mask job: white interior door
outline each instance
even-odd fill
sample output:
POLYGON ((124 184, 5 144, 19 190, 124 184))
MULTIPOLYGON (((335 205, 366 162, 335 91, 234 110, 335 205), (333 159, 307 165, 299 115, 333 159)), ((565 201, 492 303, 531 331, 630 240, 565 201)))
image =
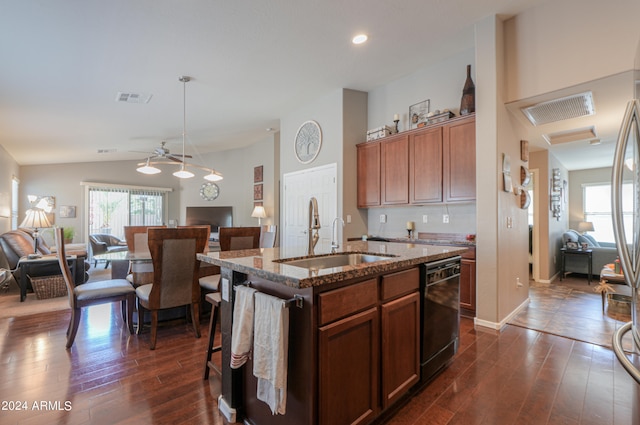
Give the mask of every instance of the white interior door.
POLYGON ((312 196, 317 198, 319 214, 321 227, 319 231, 320 238, 315 248, 315 253, 329 253, 331 243, 331 226, 334 219, 337 215, 337 163, 286 174, 283 175, 283 214, 282 218, 283 244, 280 248, 286 256, 304 255, 307 253, 309 220, 309 202, 312 196))

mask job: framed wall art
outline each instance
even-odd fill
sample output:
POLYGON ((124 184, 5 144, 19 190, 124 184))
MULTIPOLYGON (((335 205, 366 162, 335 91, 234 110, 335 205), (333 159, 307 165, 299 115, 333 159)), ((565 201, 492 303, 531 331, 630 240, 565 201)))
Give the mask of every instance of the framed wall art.
POLYGON ((76 216, 76 207, 74 206, 60 206, 60 210, 59 212, 60 218, 75 218, 76 216))
POLYGON ((261 184, 257 184, 255 185, 254 186, 254 201, 258 201, 263 199, 263 185, 261 184))
POLYGON ((428 98, 427 100, 414 104, 409 107, 409 119, 410 129, 418 128, 420 124, 426 122, 428 117, 427 116, 429 112, 430 106, 430 101, 428 98))
POLYGON ((254 183, 259 183, 263 182, 263 165, 254 167, 254 183))

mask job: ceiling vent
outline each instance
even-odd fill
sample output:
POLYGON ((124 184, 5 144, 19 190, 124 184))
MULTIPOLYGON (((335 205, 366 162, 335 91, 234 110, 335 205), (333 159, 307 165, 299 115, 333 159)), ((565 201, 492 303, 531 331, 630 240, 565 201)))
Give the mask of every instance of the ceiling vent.
POLYGON ((148 103, 153 95, 149 94, 137 93, 133 93, 117 92, 116 102, 135 103, 148 103))
POLYGON ((98 149, 97 152, 98 154, 102 154, 113 153, 117 151, 117 149, 113 148, 109 148, 111 149, 98 149))
POLYGON ((565 97, 537 104, 526 108, 522 108, 522 111, 532 124, 535 126, 568 119, 592 115, 595 113, 591 91, 579 94, 565 97))
POLYGON ((586 140, 590 140, 592 143, 597 137, 594 127, 587 127, 589 128, 575 129, 556 133, 548 134, 544 134, 543 137, 550 145, 555 145, 577 141, 586 140))

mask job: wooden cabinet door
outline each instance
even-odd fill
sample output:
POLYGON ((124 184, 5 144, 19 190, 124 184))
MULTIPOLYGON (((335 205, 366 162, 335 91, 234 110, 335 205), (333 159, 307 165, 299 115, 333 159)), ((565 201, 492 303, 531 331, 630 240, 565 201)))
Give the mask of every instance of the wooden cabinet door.
POLYGON ((402 135, 400 136, 393 136, 381 143, 381 159, 382 170, 381 174, 382 186, 382 194, 381 205, 388 205, 409 204, 409 153, 408 136, 402 135))
POLYGON ((418 203, 442 202, 442 171, 443 167, 442 136, 443 131, 442 127, 437 127, 418 134, 411 134, 409 142, 409 165, 410 187, 410 203, 418 203))
POLYGON ((382 358, 382 399, 383 409, 388 407, 409 390, 419 380, 420 372, 419 356, 420 352, 420 297, 418 291, 382 305, 381 312, 382 358))
POLYGON ((461 313, 464 315, 468 315, 475 318, 476 308, 476 264, 475 260, 470 260, 462 258, 461 262, 460 283, 460 301, 461 313))
POLYGON ((475 182, 476 164, 476 146, 475 115, 470 118, 453 123, 444 127, 443 142, 443 150, 444 167, 443 172, 444 194, 445 201, 462 201, 475 200, 476 196, 475 182))
POLYGON ((379 313, 375 307, 320 328, 319 329, 319 403, 318 407, 319 425, 341 425, 367 423, 379 413, 379 313))
POLYGON ((380 143, 374 142, 366 144, 357 145, 357 202, 359 208, 365 208, 371 206, 380 206, 381 180, 380 176, 381 172, 380 143))

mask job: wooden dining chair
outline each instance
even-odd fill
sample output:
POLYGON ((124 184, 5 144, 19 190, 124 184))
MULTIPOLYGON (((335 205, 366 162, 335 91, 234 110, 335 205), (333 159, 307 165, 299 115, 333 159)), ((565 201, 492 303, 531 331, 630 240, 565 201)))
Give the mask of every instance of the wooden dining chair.
POLYGON ((204 252, 209 237, 206 228, 152 228, 148 230, 148 242, 154 270, 153 277, 153 283, 140 286, 135 290, 138 298, 138 333, 142 331, 144 320, 144 310, 151 310, 151 328, 150 349, 155 349, 157 336, 158 310, 188 305, 190 306, 191 318, 196 338, 200 338, 199 318, 200 290, 198 279, 200 263, 195 254, 204 252))
MULTIPOLYGON (((226 251, 260 248, 261 227, 220 227, 219 231, 220 251, 226 251)), ((204 294, 218 291, 220 276, 218 268, 218 273, 202 277, 199 280, 200 287, 202 288, 204 294)))
MULTIPOLYGON (((125 239, 129 252, 142 255, 149 255, 148 236, 148 230, 151 228, 166 228, 166 226, 124 226, 125 239)), ((151 263, 143 262, 130 262, 129 271, 126 278, 135 286, 152 282, 153 278, 153 267, 151 263)))
POLYGON ((103 303, 119 302, 126 311, 126 323, 131 334, 133 334, 133 312, 135 301, 135 291, 131 284, 125 279, 114 279, 90 282, 79 285, 76 285, 66 258, 66 253, 64 244, 63 229, 60 227, 55 229, 55 239, 59 264, 67 288, 70 306, 72 310, 72 313, 67 331, 67 341, 66 348, 69 349, 73 345, 80 321, 82 308, 103 303))

